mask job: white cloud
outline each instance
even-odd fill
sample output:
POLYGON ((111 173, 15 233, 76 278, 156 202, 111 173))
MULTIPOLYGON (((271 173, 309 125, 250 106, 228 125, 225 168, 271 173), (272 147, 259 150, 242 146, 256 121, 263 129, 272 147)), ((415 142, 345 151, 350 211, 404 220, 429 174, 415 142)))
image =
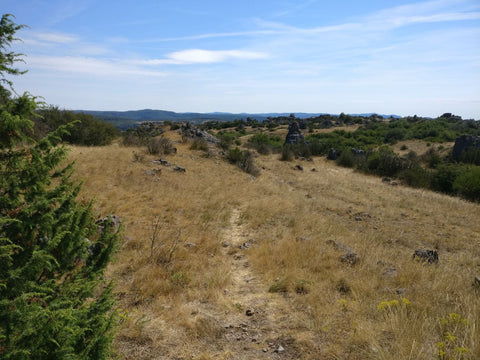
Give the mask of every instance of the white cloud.
POLYGON ((158 59, 148 60, 140 62, 145 65, 164 65, 171 64, 175 65, 192 64, 199 64, 218 63, 236 59, 245 60, 264 59, 268 57, 267 53, 241 50, 214 50, 216 51, 199 49, 187 49, 167 54, 165 59, 158 59))

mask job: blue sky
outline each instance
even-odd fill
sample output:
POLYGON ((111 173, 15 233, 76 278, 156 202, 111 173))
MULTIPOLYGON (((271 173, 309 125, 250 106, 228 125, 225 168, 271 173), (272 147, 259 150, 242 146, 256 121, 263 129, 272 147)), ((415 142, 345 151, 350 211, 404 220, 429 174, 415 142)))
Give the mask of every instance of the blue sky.
POLYGON ((405 115, 438 116, 445 112, 452 112, 465 118, 480 119, 480 0, 391 1, 325 0, 245 0, 241 1, 147 0, 0 0, 1 13, 14 13, 17 23, 29 25, 17 35, 24 41, 15 45, 14 49, 25 54, 25 64, 18 64, 29 73, 13 79, 17 92, 27 91, 44 98, 47 103, 68 109, 112 110, 159 109, 187 112, 300 112, 355 113, 372 112, 405 115))

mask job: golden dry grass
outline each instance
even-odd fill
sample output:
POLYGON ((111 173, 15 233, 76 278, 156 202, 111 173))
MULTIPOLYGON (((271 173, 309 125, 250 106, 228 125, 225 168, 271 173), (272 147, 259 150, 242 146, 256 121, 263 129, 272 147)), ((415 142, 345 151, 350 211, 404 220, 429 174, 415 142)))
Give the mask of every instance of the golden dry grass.
MULTIPOLYGON (((480 205, 422 190, 383 184, 379 178, 359 174, 319 158, 303 163, 304 171, 294 170, 295 163, 278 161, 278 155, 258 156, 256 160, 263 173, 256 179, 227 163, 217 155, 203 156, 203 152, 189 150, 189 145, 178 142, 178 154, 164 157, 169 161, 187 168, 185 173, 174 172, 171 167, 162 167, 161 174, 148 175, 146 171, 161 167, 150 162, 154 157, 145 155, 143 161, 133 162, 133 151, 142 155, 142 150, 115 145, 99 148, 72 148, 70 156, 76 163, 76 176, 84 181, 81 197, 95 197, 98 216, 115 213, 123 220, 125 238, 113 264, 109 267, 108 276, 116 281, 119 303, 125 316, 116 344, 117 352, 127 359, 436 359, 443 342, 446 355, 458 358, 467 349, 463 359, 480 359, 480 295, 472 286, 473 278, 480 275, 480 205), (440 257, 439 265, 429 265, 411 260, 416 248, 437 249, 440 257), (352 266, 339 261, 343 252, 330 245, 328 239, 347 246, 359 255, 360 262, 352 266), (160 229, 152 244, 153 224, 157 219, 160 229), (251 239, 250 247, 243 251, 237 245, 251 239), (255 309, 254 316, 245 316, 246 309, 255 309), (274 353, 279 344, 286 352, 274 353)), ((176 133, 168 133, 170 137, 180 140, 176 133)))

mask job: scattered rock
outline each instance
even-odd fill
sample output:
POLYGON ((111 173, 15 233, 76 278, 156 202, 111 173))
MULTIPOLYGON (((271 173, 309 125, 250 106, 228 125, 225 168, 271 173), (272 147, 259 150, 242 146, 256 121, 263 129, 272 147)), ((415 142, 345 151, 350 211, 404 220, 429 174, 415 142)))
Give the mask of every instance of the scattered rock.
POLYGON ((316 168, 312 168, 311 171, 313 172, 317 172, 317 169, 316 168))
POLYGON ((241 249, 248 249, 250 246, 251 245, 247 242, 244 243, 238 247, 241 249))
POLYGON ((335 247, 336 249, 345 251, 345 254, 341 256, 340 260, 343 262, 348 264, 352 266, 358 263, 360 259, 358 255, 351 249, 349 247, 337 242, 333 240, 327 240, 326 243, 331 245, 335 247))
POLYGON ((386 268, 383 272, 383 276, 386 277, 395 277, 397 274, 397 269, 393 267, 388 267, 390 268, 386 268))
POLYGON ((341 261, 348 264, 352 266, 358 263, 360 259, 358 255, 356 253, 352 252, 347 252, 341 257, 341 261))
POLYGON ((230 246, 230 243, 226 241, 223 241, 222 243, 222 247, 224 247, 225 248, 230 246))
POLYGON ((412 258, 413 259, 417 259, 423 262, 428 262, 429 264, 438 263, 439 261, 438 252, 435 250, 426 250, 418 249, 414 251, 412 258))
POLYGON ((250 309, 247 309, 246 312, 246 316, 252 316, 254 315, 254 311, 250 309))
POLYGON ((298 163, 295 167, 295 169, 302 171, 303 171, 303 166, 299 164, 298 163))
POLYGON ((160 160, 154 160, 151 162, 165 166, 169 166, 171 165, 169 161, 162 159, 158 159, 160 160))
POLYGON ((180 166, 176 165, 178 166, 175 166, 173 170, 177 172, 186 172, 186 169, 184 167, 180 166))
POLYGON ((278 353, 282 353, 286 351, 284 347, 283 349, 283 346, 279 345, 278 348, 273 352, 278 353))
POLYGON ((152 170, 147 170, 146 169, 145 174, 150 176, 157 175, 161 174, 162 170, 160 169, 150 169, 152 170))
POLYGON ((193 247, 195 247, 198 246, 194 243, 185 243, 185 245, 184 246, 188 248, 193 247))

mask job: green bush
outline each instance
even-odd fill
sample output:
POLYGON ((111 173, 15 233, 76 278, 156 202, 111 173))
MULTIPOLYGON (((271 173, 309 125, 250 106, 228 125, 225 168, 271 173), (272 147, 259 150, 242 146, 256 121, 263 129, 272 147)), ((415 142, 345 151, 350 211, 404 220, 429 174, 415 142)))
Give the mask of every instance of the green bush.
POLYGON ((237 165, 239 168, 248 173, 255 176, 258 176, 260 172, 258 168, 255 166, 252 153, 247 150, 242 150, 237 147, 236 148, 228 150, 227 155, 227 160, 231 163, 237 165))
POLYGON ((453 189, 466 199, 474 201, 480 201, 480 166, 472 166, 466 171, 459 175, 456 179, 453 184, 453 189))
POLYGON ((207 142, 202 138, 194 138, 190 146, 190 149, 193 150, 209 151, 209 147, 207 142))
POLYGON ((437 171, 433 174, 431 182, 431 186, 432 190, 437 191, 448 194, 454 194, 455 192, 453 185, 455 181, 460 174, 465 171, 465 167, 457 164, 443 164, 437 167, 437 171))
POLYGON ((261 154, 268 154, 272 152, 276 152, 280 151, 283 141, 283 139, 277 135, 268 135, 264 133, 257 133, 251 137, 248 141, 248 146, 257 150, 261 154))
POLYGON ((336 162, 336 164, 341 166, 344 167, 351 168, 355 166, 356 165, 355 156, 351 151, 345 150, 343 151, 342 151, 340 155, 335 162, 336 162))
POLYGON ((170 154, 174 152, 174 147, 172 141, 167 138, 163 137, 158 137, 156 138, 150 138, 147 144, 147 150, 149 154, 154 155, 166 155, 170 154))
POLYGON ((418 165, 417 165, 407 169, 403 170, 400 175, 400 178, 405 181, 406 184, 412 187, 419 188, 429 188, 431 184, 432 178, 432 173, 426 169, 418 165))
POLYGON ((378 150, 373 152, 368 156, 367 161, 367 168, 369 172, 382 176, 394 176, 398 174, 403 168, 401 160, 397 154, 391 149, 387 146, 381 146, 378 150))
POLYGON ((34 138, 39 139, 60 126, 73 123, 74 124, 69 133, 65 135, 63 140, 72 144, 91 146, 101 146, 110 144, 112 140, 120 135, 120 131, 111 124, 97 119, 91 115, 82 113, 76 113, 72 111, 60 110, 56 107, 49 107, 38 111, 39 116, 34 118, 35 125, 34 138))

